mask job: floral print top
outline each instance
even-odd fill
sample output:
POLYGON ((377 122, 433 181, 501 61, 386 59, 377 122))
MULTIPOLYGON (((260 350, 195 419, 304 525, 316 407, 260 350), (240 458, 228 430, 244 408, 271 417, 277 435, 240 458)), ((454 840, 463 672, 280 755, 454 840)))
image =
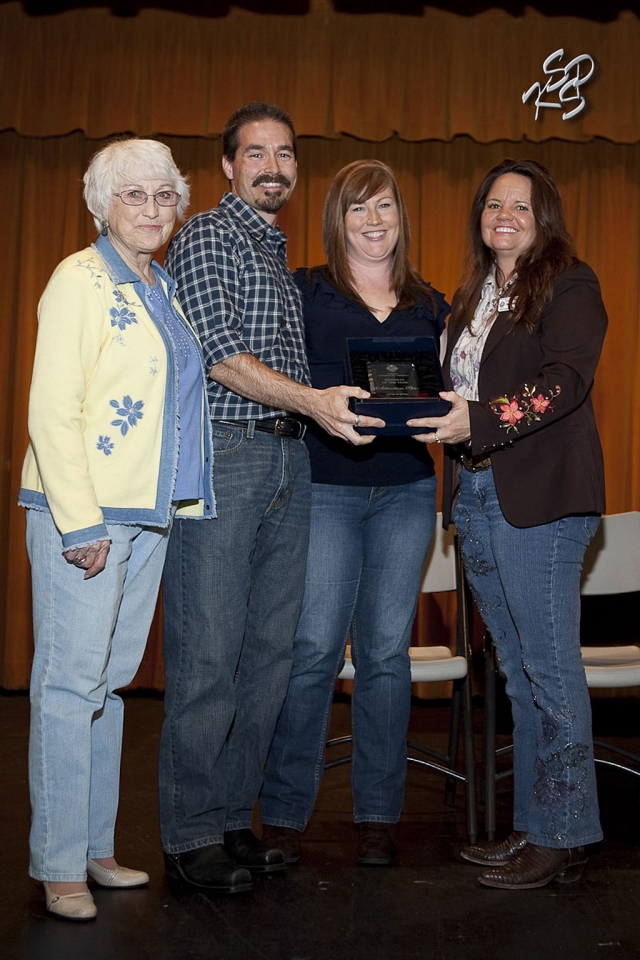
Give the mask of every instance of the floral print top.
POLYGON ((452 351, 450 371, 454 391, 466 400, 478 401, 478 378, 481 360, 486 341, 497 314, 498 290, 495 275, 495 268, 487 276, 483 285, 480 299, 476 308, 470 328, 466 326, 452 351))
MULTIPOLYGON (((479 373, 482 357, 488 336, 500 309, 504 309, 501 299, 516 279, 515 273, 501 289, 497 288, 494 268, 486 277, 470 328, 465 326, 452 352, 450 369, 453 388, 459 395, 470 401, 479 401, 478 385, 479 373)), ((554 410, 552 401, 561 393, 561 387, 557 385, 542 393, 535 384, 525 384, 522 394, 510 396, 500 395, 489 400, 490 409, 499 417, 501 427, 508 432, 518 433, 519 427, 540 419, 541 415, 554 410)))

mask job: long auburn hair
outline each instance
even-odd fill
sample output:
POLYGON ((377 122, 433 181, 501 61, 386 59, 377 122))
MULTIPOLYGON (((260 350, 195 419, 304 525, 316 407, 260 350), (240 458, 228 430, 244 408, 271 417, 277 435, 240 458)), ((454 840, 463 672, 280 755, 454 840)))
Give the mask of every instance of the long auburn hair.
POLYGON ((534 245, 517 259, 515 268, 517 277, 509 290, 513 308, 510 318, 512 325, 523 323, 531 333, 539 319, 546 303, 551 299, 554 277, 577 262, 575 247, 566 227, 560 193, 549 171, 541 164, 532 160, 514 160, 507 157, 488 171, 478 189, 472 205, 468 230, 468 250, 462 283, 456 295, 455 317, 462 317, 470 326, 483 283, 495 261, 493 252, 482 242, 481 219, 488 196, 494 183, 499 177, 510 173, 526 177, 531 183, 531 203, 536 227, 534 245))
POLYGON ((434 300, 429 288, 409 261, 410 229, 406 206, 393 171, 383 162, 373 159, 354 161, 341 169, 333 179, 325 200, 322 217, 322 235, 327 263, 322 269, 326 278, 345 295, 366 307, 364 302, 355 288, 347 252, 345 224, 345 215, 352 204, 364 202, 384 191, 389 191, 397 204, 399 223, 398 241, 392 256, 391 269, 391 284, 398 301, 398 308, 403 309, 413 306, 420 300, 426 299, 434 306, 434 300))

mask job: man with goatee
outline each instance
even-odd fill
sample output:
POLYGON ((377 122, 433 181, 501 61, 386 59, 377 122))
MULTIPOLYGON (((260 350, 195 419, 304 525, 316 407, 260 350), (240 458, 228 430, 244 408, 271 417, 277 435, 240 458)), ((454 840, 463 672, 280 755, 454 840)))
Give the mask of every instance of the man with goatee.
MULTIPOLYGON (((348 397, 368 395, 361 389, 341 386, 319 391, 309 386, 300 295, 286 264, 286 238, 275 221, 294 188, 297 172, 295 131, 289 115, 273 104, 251 102, 234 113, 223 130, 223 169, 231 187, 216 208, 193 216, 173 239, 165 265, 178 284, 178 299, 201 341, 209 374, 208 391, 215 458, 213 473, 218 519, 208 522, 174 522, 164 575, 165 721, 162 736, 160 766, 161 830, 168 875, 224 894, 252 889, 252 874, 284 870, 283 852, 262 844, 251 830, 252 808, 260 790, 264 762, 287 688, 293 639, 303 595, 310 509, 310 480, 303 421, 292 413, 313 418, 330 433, 356 445, 370 441, 353 430, 355 418, 348 408, 348 397)), ((360 417, 359 425, 379 425, 379 421, 360 417)))

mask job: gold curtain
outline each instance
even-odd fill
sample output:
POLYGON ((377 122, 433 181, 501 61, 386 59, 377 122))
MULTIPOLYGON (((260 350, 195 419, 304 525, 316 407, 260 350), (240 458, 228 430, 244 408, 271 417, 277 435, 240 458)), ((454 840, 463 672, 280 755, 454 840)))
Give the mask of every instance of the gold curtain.
MULTIPOLYGON (((226 185, 220 166, 219 133, 223 121, 237 105, 253 97, 273 99, 290 109, 301 132, 298 185, 279 222, 290 238, 290 266, 321 262, 320 211, 331 176, 345 163, 366 155, 380 158, 396 169, 408 204, 413 232, 412 257, 424 276, 451 298, 458 281, 470 200, 485 169, 504 156, 531 157, 549 166, 562 189, 569 223, 581 256, 593 266, 601 281, 611 323, 593 395, 606 459, 609 512, 640 508, 639 352, 640 141, 638 68, 630 53, 640 37, 637 18, 625 15, 609 25, 544 18, 530 11, 520 20, 495 11, 467 20, 427 8, 424 18, 336 15, 327 3, 316 2, 309 17, 270 17, 233 10, 226 18, 213 21, 148 11, 131 20, 120 20, 99 9, 28 19, 17 3, 0 7, 0 43, 4 47, 0 98, 0 172, 5 198, 0 227, 0 419, 3 424, 0 493, 0 686, 13 689, 27 686, 32 646, 29 571, 24 545, 24 516, 15 504, 27 438, 26 410, 35 337, 37 302, 52 270, 63 257, 93 241, 95 230, 81 198, 82 173, 103 137, 123 130, 160 134, 192 181, 192 212, 216 204, 226 185), (552 115, 533 127, 519 94, 539 76, 542 59, 563 43, 571 55, 599 50, 600 67, 582 124, 561 124, 552 115), (504 61, 528 60, 535 46, 535 67, 508 79, 512 106, 498 96, 505 86, 504 61), (544 140, 555 122, 556 139, 544 140)), ((452 629, 450 609, 445 599, 421 604, 417 630, 432 642, 445 642, 452 629)), ((163 685, 158 620, 135 684, 149 688, 163 685)))
POLYGON ((449 139, 463 133, 482 143, 501 139, 541 141, 553 137, 583 142, 599 136, 623 143, 636 142, 640 135, 640 104, 637 80, 640 21, 629 11, 607 25, 569 16, 548 18, 528 8, 521 18, 496 9, 468 18, 425 6, 422 16, 335 13, 329 0, 312 0, 306 16, 257 14, 234 8, 223 18, 203 18, 145 9, 134 18, 112 17, 106 9, 87 9, 46 17, 28 18, 16 2, 0 9, 0 129, 12 128, 27 136, 54 136, 81 129, 90 137, 105 137, 116 131, 185 136, 207 136, 219 133, 233 106, 255 99, 271 100, 284 106, 295 119, 299 133, 330 138, 344 133, 375 142, 397 134, 406 140, 449 139), (557 49, 565 49, 563 64, 584 53, 595 59, 598 71, 584 89, 589 107, 572 120, 562 121, 561 110, 544 108, 537 122, 532 103, 523 108, 521 94, 543 78, 542 62, 557 49))

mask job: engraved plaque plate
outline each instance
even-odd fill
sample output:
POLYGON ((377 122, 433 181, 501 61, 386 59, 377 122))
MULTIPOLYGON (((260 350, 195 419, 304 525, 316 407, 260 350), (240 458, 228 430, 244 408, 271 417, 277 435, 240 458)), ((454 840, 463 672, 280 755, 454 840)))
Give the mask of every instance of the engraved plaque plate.
POLYGON ((413 398, 417 396, 420 390, 419 376, 415 363, 408 361, 391 361, 369 359, 366 363, 370 394, 374 397, 389 399, 413 398))

